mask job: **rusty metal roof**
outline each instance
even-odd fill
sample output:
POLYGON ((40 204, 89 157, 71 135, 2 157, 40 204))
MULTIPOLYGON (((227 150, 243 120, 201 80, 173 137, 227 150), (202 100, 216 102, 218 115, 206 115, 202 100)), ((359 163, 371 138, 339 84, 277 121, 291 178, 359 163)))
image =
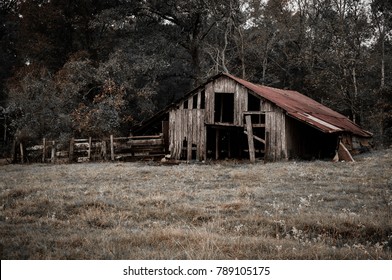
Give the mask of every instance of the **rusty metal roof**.
POLYGON ((266 99, 286 111, 289 116, 306 123, 326 133, 347 132, 364 137, 371 137, 373 134, 363 129, 343 115, 300 93, 296 91, 279 89, 260 85, 249 82, 229 74, 221 74, 228 77, 229 77, 258 95, 266 99))

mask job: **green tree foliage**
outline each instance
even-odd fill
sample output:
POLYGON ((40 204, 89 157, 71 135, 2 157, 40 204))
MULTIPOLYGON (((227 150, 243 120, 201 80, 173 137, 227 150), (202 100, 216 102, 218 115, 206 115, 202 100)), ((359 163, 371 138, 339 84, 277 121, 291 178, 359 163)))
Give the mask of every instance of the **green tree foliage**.
POLYGON ((392 54, 391 39, 392 21, 390 1, 340 0, 228 0, 171 0, 167 1, 145 0, 81 0, 42 0, 10 1, 0 0, 0 106, 7 107, 15 136, 22 138, 38 139, 42 137, 63 138, 74 136, 99 136, 111 133, 128 134, 131 126, 139 123, 174 101, 209 76, 222 71, 231 73, 261 84, 298 90, 350 117, 376 134, 376 138, 387 144, 391 142, 390 99, 392 54))

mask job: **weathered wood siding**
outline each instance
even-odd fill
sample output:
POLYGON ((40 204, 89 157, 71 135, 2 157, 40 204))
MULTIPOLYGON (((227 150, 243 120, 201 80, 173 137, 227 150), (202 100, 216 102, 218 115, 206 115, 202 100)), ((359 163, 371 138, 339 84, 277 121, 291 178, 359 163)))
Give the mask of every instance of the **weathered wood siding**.
POLYGON ((262 111, 265 111, 266 121, 266 130, 266 153, 265 158, 269 161, 274 161, 283 159, 287 159, 286 127, 285 123, 286 121, 286 116, 283 110, 271 103, 266 101, 262 103, 262 111))
POLYGON ((205 123, 208 124, 213 124, 214 122, 214 107, 215 99, 214 82, 210 82, 212 83, 207 84, 205 88, 205 106, 206 104, 205 113, 205 123))
MULTIPOLYGON (((177 108, 171 110, 169 114, 169 126, 170 150, 172 158, 176 159, 185 158, 188 160, 195 158, 199 160, 206 160, 206 146, 207 140, 206 125, 222 125, 229 126, 244 127, 244 114, 248 109, 248 89, 235 81, 226 77, 221 77, 205 85, 204 89, 200 90, 181 102, 177 108), (233 123, 218 123, 215 119, 215 101, 216 93, 224 93, 233 94, 234 98, 233 111, 233 123), (201 93, 203 90, 203 98, 201 93)), ((283 110, 266 100, 260 97, 260 111, 265 113, 265 157, 267 160, 274 161, 287 158, 286 127, 286 116, 283 110)))
POLYGON ((205 143, 206 133, 204 122, 204 109, 184 109, 182 110, 172 110, 169 114, 169 129, 170 147, 171 157, 175 159, 180 159, 184 151, 187 160, 192 160, 192 150, 196 155, 196 159, 205 161, 206 153, 205 143))
POLYGON ((234 116, 232 125, 237 126, 244 126, 243 112, 247 110, 247 89, 241 85, 230 79, 226 77, 221 77, 206 85, 205 92, 206 103, 205 114, 205 120, 206 124, 217 124, 214 118, 215 104, 215 93, 230 93, 234 94, 234 116))

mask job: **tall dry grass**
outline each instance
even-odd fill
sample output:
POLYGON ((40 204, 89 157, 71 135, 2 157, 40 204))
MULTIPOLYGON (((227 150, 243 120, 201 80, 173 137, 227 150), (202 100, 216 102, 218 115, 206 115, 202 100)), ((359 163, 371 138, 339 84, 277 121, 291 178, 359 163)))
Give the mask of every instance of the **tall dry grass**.
POLYGON ((354 163, 334 163, 324 161, 267 163, 248 164, 231 161, 208 164, 182 164, 175 166, 159 165, 155 163, 101 163, 58 165, 9 165, 0 167, 0 247, 1 259, 392 259, 392 150, 386 150, 363 155, 354 163))

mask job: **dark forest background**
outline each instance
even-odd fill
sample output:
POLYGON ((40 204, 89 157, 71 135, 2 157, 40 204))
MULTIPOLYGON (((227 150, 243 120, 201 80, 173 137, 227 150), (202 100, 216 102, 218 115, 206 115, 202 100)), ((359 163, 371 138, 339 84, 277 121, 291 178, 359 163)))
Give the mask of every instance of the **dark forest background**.
POLYGON ((110 133, 127 136, 130 129, 177 99, 210 76, 223 71, 260 84, 296 90, 338 111, 373 133, 376 145, 380 147, 392 145, 392 1, 376 0, 176 0, 154 0, 0 0, 0 107, 1 141, 4 150, 14 137, 22 141, 40 141, 43 137, 65 141, 71 137, 106 136, 110 133))

